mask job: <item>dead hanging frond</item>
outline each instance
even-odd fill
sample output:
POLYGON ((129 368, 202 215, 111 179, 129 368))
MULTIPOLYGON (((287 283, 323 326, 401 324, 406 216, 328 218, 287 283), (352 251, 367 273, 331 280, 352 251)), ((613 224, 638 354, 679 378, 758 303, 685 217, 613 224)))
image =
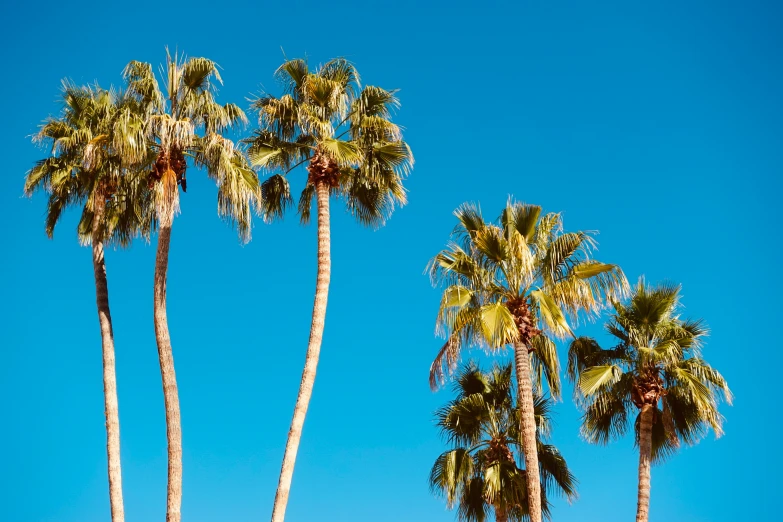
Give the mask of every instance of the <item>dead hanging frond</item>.
POLYGON ((152 185, 155 196, 155 204, 156 212, 160 222, 160 227, 170 227, 174 217, 179 211, 179 195, 176 172, 170 167, 160 173, 160 179, 152 185))
POLYGON ((222 218, 236 226, 243 242, 250 241, 251 234, 253 209, 257 210, 262 207, 262 190, 256 173, 251 169, 242 149, 236 147, 232 141, 216 133, 211 133, 201 140, 200 152, 196 158, 197 163, 205 166, 211 178, 216 182, 218 189, 218 213, 222 218))
POLYGON ((157 139, 159 145, 162 150, 169 150, 173 148, 186 149, 192 146, 195 133, 195 127, 191 120, 187 119, 178 120, 173 118, 167 114, 158 114, 148 117, 146 131, 148 137, 154 140, 157 139))
POLYGON ((459 361, 460 351, 460 340, 456 337, 452 336, 446 342, 436 356, 431 365, 429 375, 429 380, 430 388, 435 391, 446 382, 446 376, 452 374, 456 368, 459 361))

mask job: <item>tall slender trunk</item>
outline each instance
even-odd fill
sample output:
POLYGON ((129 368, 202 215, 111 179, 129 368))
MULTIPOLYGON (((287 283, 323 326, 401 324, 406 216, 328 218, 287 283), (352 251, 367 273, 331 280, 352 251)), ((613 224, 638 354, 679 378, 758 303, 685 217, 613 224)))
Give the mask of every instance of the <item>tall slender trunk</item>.
POLYGON ((329 209, 329 186, 320 180, 315 186, 318 215, 318 260, 316 290, 307 352, 297 399, 287 441, 272 513, 272 522, 283 522, 285 515, 299 443, 315 379, 324 328, 331 269, 329 209))
POLYGON ((166 522, 181 522, 182 484, 182 439, 179 400, 171 342, 167 323, 166 302, 167 269, 173 216, 173 208, 168 211, 169 215, 162 217, 159 231, 154 278, 154 323, 163 387, 166 420, 168 455, 168 477, 166 522))
POLYGON ((520 411, 520 431, 526 474, 530 522, 541 522, 542 518, 541 505, 541 491, 539 465, 537 450, 536 431, 529 352, 526 345, 518 341, 514 346, 514 352, 517 376, 518 400, 520 411))
POLYGON ((651 483, 652 428, 653 418, 653 406, 649 404, 643 404, 640 415, 639 450, 640 455, 639 459, 638 480, 638 496, 636 522, 647 522, 649 515, 649 507, 651 483))
POLYGON ((109 489, 112 522, 124 522, 124 512, 120 452, 120 434, 113 331, 109 303, 107 279, 101 228, 106 203, 101 194, 96 194, 92 230, 92 254, 96 292, 96 299, 102 342, 104 402, 106 422, 109 489))

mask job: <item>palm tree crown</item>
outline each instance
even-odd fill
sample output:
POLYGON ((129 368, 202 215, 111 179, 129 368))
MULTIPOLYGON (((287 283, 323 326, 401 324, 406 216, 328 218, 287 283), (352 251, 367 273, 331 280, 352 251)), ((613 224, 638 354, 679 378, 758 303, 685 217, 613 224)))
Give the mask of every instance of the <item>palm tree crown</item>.
POLYGON ((619 342, 616 346, 603 350, 594 339, 581 337, 571 342, 567 372, 578 384, 577 392, 584 407, 583 432, 588 441, 603 444, 623 435, 633 418, 637 444, 639 440, 639 415, 632 415, 632 406, 641 411, 645 405, 653 407, 651 457, 653 462, 660 461, 675 451, 683 441, 688 444, 696 443, 710 428, 719 436, 722 432, 722 417, 717 409, 721 394, 730 403, 732 395, 724 378, 700 357, 701 342, 708 331, 701 320, 684 320, 679 317, 680 286, 663 284, 652 287, 640 279, 628 304, 618 304, 605 329, 619 342))
POLYGON ((218 215, 236 225, 242 241, 250 240, 253 208, 260 205, 260 192, 257 177, 248 164, 242 150, 222 134, 231 128, 248 121, 244 113, 238 106, 230 103, 222 105, 215 101, 216 86, 222 82, 217 63, 205 58, 185 58, 176 54, 172 57, 167 51, 167 61, 165 69, 166 93, 161 92, 151 64, 131 60, 124 71, 128 92, 134 96, 145 112, 145 124, 144 129, 148 144, 156 156, 150 172, 150 185, 155 188, 157 210, 161 220, 170 222, 178 208, 178 185, 187 190, 186 170, 188 157, 197 167, 204 167, 208 175, 218 186, 218 215))
POLYGON ((303 58, 284 61, 275 74, 283 84, 286 93, 279 98, 265 93, 252 103, 259 116, 259 127, 247 141, 251 144, 249 155, 252 163, 273 174, 262 183, 266 219, 278 219, 293 202, 286 174, 309 161, 307 182, 299 198, 298 210, 303 223, 309 220, 317 183, 322 182, 328 186, 332 194, 343 196, 350 212, 363 224, 377 227, 384 223, 396 206, 406 204, 406 192, 402 183, 413 164, 413 157, 409 147, 403 140, 400 128, 391 121, 392 112, 399 104, 394 92, 373 86, 361 86, 358 71, 346 59, 334 59, 312 71, 303 58))
POLYGON ((485 222, 479 208, 472 204, 464 204, 454 212, 459 222, 452 235, 453 241, 431 261, 430 270, 434 282, 445 284, 438 317, 438 331, 448 338, 431 366, 430 383, 433 388, 443 381, 446 373, 456 366, 462 346, 471 345, 495 349, 517 342, 524 344, 531 353, 535 380, 539 388, 546 382, 553 396, 558 398, 560 391, 559 366, 553 337, 572 336, 567 316, 575 320, 579 312, 596 313, 603 307, 606 299, 619 297, 627 290, 627 282, 620 267, 590 259, 596 243, 589 232, 563 232, 561 214, 555 213, 541 214, 541 207, 509 201, 496 224, 485 222))
POLYGON ((62 114, 43 123, 34 139, 38 142, 50 146, 50 156, 37 162, 25 178, 25 194, 29 196, 39 190, 44 190, 49 196, 45 227, 50 238, 66 207, 83 205, 77 232, 82 243, 89 244, 93 239, 93 218, 98 204, 103 215, 98 231, 98 241, 127 246, 137 234, 149 234, 153 219, 149 204, 151 194, 137 168, 148 159, 143 132, 143 121, 134 98, 125 93, 112 89, 106 90, 97 86, 76 86, 67 81, 63 81, 62 114))
MULTIPOLYGON (((512 365, 495 366, 490 372, 483 372, 471 362, 458 375, 454 387, 456 398, 436 412, 437 423, 443 437, 453 448, 441 454, 433 466, 430 476, 430 485, 434 492, 445 497, 449 508, 458 507, 458 519, 462 521, 483 522, 490 512, 494 512, 496 520, 525 520, 528 515, 526 478, 521 457, 522 449, 519 436, 519 415, 513 391, 512 365)), ((539 395, 535 399, 535 405, 544 515, 549 515, 549 506, 546 493, 555 489, 570 501, 576 497, 575 480, 558 450, 544 441, 550 432, 550 417, 551 400, 539 395)))

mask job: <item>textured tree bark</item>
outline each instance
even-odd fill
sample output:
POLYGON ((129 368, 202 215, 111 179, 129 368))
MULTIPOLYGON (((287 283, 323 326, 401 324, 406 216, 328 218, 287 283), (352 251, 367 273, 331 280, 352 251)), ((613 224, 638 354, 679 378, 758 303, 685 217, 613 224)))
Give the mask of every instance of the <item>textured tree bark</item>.
POLYGON ((120 434, 113 331, 109 303, 107 279, 101 228, 105 207, 105 201, 99 193, 95 200, 92 228, 92 254, 96 292, 96 301, 102 342, 104 402, 106 423, 109 490, 112 522, 124 522, 124 512, 120 452, 120 434))
POLYGON ((517 375, 518 397, 520 412, 520 430, 526 474, 530 522, 541 522, 542 518, 541 507, 541 490, 536 435, 536 429, 529 354, 527 347, 524 343, 518 342, 514 344, 515 363, 517 375))
POLYGON ((649 508, 651 481, 652 428, 653 416, 653 406, 649 404, 642 405, 640 416, 639 451, 640 453, 638 475, 638 496, 636 522, 647 522, 649 515, 649 508))
POLYGON ((508 520, 508 516, 506 512, 499 506, 495 506, 495 518, 496 522, 507 522, 508 520))
POLYGON ((329 186, 320 180, 315 186, 318 214, 318 263, 316 288, 309 340, 305 363, 291 425, 289 432, 272 514, 272 522, 283 522, 289 495, 298 448, 315 378, 324 328, 331 269, 330 245, 329 200, 329 186))
POLYGON ((167 323, 166 300, 167 269, 173 216, 173 209, 170 209, 170 215, 161 220, 157 248, 154 281, 154 323, 163 387, 166 420, 168 455, 167 522, 181 522, 182 484, 182 439, 179 400, 171 342, 167 323))

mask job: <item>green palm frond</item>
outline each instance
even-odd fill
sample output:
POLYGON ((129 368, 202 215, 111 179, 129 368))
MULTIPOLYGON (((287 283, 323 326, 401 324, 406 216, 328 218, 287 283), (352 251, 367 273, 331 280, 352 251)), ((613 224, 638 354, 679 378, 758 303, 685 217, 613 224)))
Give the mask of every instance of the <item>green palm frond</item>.
POLYGON ((531 243, 534 239, 536 228, 542 209, 540 206, 527 204, 514 204, 513 201, 509 201, 500 218, 501 222, 507 238, 510 238, 512 231, 515 231, 525 238, 526 243, 531 243))
POLYGON ((286 93, 298 96, 305 79, 309 72, 307 62, 303 59, 286 60, 275 72, 275 76, 283 85, 286 93))
POLYGON ((622 369, 614 365, 607 365, 605 366, 594 366, 583 371, 580 376, 578 384, 582 394, 588 397, 605 388, 610 387, 619 381, 623 374, 622 369))
POLYGON ((217 64, 211 60, 204 58, 195 57, 187 60, 181 66, 181 79, 183 86, 192 91, 198 91, 209 90, 213 88, 212 80, 222 85, 222 79, 220 76, 217 64))
POLYGON ((589 255, 596 245, 594 238, 589 233, 580 231, 575 233, 567 232, 559 235, 552 241, 547 249, 542 265, 542 275, 547 283, 553 283, 563 277, 568 269, 576 264, 586 261, 589 255))
POLYGON ((556 345, 550 337, 542 332, 531 340, 531 348, 533 352, 531 355, 531 363, 533 370, 534 382, 540 394, 544 389, 543 385, 546 384, 549 394, 557 401, 561 395, 560 368, 556 345))
POLYGON ((302 224, 306 224, 309 222, 311 213, 312 203, 315 193, 315 186, 309 183, 302 191, 298 204, 298 212, 300 216, 300 220, 302 224))
POLYGON ((458 502, 467 482, 469 482, 473 475, 474 460, 467 450, 459 448, 454 450, 447 451, 440 455, 433 466, 430 473, 430 486, 433 492, 444 496, 450 509, 458 502))
POLYGON ((474 477, 465 484, 463 493, 460 497, 460 502, 458 506, 458 520, 466 522, 484 522, 490 514, 490 507, 484 500, 484 480, 480 477, 474 477))
POLYGON ((506 306, 502 303, 491 303, 483 306, 479 309, 480 317, 480 323, 482 334, 482 340, 491 348, 498 348, 510 343, 518 337, 518 332, 513 317, 506 306))
POLYGON ((568 379, 574 382, 578 380, 582 372, 587 368, 603 363, 603 361, 599 362, 597 356, 602 350, 599 345, 594 339, 587 337, 579 337, 570 342, 567 367, 567 375, 568 379))
POLYGON ((550 330, 556 337, 561 338, 568 336, 573 336, 571 329, 565 316, 555 300, 542 290, 532 290, 530 295, 539 313, 540 324, 550 330))
POLYGON ((159 110, 164 106, 165 101, 161 92, 151 64, 137 61, 131 61, 126 67, 123 72, 123 77, 126 82, 128 92, 138 99, 145 112, 149 112, 159 110))
POLYGON ((488 260, 495 263, 502 263, 508 259, 509 253, 509 246, 500 228, 492 226, 485 226, 473 233, 472 242, 473 246, 480 252, 480 254, 488 260))
POLYGON ((251 164, 269 170, 275 170, 286 173, 294 166, 309 158, 311 149, 307 144, 292 142, 281 139, 274 133, 262 130, 256 130, 252 136, 244 141, 250 145, 248 153, 251 164))
POLYGON ((351 117, 355 124, 360 123, 363 118, 374 116, 378 116, 388 120, 392 115, 392 111, 400 106, 400 101, 395 97, 396 91, 388 91, 376 86, 365 86, 353 103, 351 117))
POLYGON ((585 404, 582 419, 582 434, 588 442, 606 444, 612 440, 621 437, 627 431, 629 410, 633 406, 631 402, 631 390, 633 386, 633 374, 624 373, 621 378, 604 392, 596 394, 585 404))
POLYGON ((256 99, 251 103, 251 107, 258 113, 259 122, 262 127, 256 132, 263 133, 267 133, 278 138, 280 141, 291 141, 295 139, 299 122, 299 118, 298 105, 295 98, 291 95, 285 95, 279 98, 268 95, 256 99))
POLYGON ((576 501, 577 495, 576 489, 577 481, 575 477, 568 467, 564 458, 556 447, 539 441, 538 448, 539 464, 541 468, 543 482, 546 490, 556 492, 563 495, 570 502, 576 501))
POLYGON ((264 220, 271 221, 282 218, 287 208, 294 203, 290 193, 290 187, 287 179, 281 175, 277 174, 268 178, 261 183, 262 205, 264 220))

